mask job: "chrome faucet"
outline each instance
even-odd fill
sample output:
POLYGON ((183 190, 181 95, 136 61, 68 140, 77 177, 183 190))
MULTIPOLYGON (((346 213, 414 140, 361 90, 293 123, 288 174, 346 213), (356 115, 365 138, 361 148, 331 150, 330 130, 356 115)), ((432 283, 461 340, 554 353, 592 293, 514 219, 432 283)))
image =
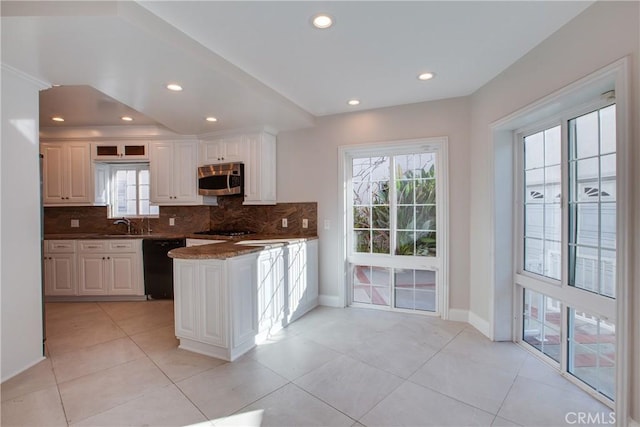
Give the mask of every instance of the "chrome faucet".
POLYGON ((122 218, 117 220, 113 222, 114 225, 125 224, 127 225, 127 234, 131 234, 132 228, 132 224, 130 219, 124 217, 122 218))

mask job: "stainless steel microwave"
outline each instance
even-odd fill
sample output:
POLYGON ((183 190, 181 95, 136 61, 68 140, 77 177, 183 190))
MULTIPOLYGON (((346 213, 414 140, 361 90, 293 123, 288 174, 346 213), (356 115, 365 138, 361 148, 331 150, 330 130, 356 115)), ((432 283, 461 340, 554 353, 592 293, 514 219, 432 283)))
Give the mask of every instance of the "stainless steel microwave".
POLYGON ((198 180, 199 194, 207 196, 218 196, 244 194, 244 163, 227 163, 221 164, 205 165, 198 168, 198 180))

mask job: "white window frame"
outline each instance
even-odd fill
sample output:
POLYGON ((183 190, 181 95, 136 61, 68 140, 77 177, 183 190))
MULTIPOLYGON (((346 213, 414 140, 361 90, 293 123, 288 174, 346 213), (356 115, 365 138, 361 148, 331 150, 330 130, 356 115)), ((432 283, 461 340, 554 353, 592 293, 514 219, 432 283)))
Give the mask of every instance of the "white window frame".
MULTIPOLYGON (((491 125, 494 135, 508 128, 523 130, 522 126, 536 121, 540 124, 540 117, 544 113, 573 118, 589 108, 584 104, 586 99, 602 94, 611 89, 615 90, 617 144, 616 149, 617 208, 616 241, 616 299, 604 307, 599 307, 603 297, 569 286, 563 287, 552 279, 547 280, 555 286, 540 286, 540 278, 534 279, 521 269, 521 234, 522 216, 520 212, 522 204, 521 186, 514 185, 513 204, 514 214, 513 251, 514 290, 512 304, 513 309, 512 335, 515 342, 522 343, 522 331, 523 287, 561 300, 580 301, 570 307, 600 315, 603 319, 613 321, 616 326, 616 399, 614 403, 562 369, 561 374, 584 389, 595 397, 615 409, 620 425, 627 425, 630 388, 629 373, 631 368, 629 343, 631 338, 630 324, 633 302, 629 297, 631 272, 630 241, 626 234, 627 227, 632 225, 630 168, 631 156, 629 138, 629 59, 625 57, 491 125), (565 113, 560 112, 558 106, 565 109, 565 113), (577 110, 571 107, 582 104, 577 110)), ((516 143, 514 151, 514 178, 520 179, 521 165, 520 152, 516 143)), ((563 323, 562 340, 567 341, 567 309, 563 309, 563 323)), ((552 360, 532 348, 531 353, 554 365, 552 360)), ((563 163, 567 158, 568 144, 563 140, 563 163)), ((563 345, 562 363, 567 364, 566 349, 563 345)), ((563 221, 563 239, 569 237, 565 229, 567 221, 563 221)), ((566 265, 568 255, 564 255, 562 262, 566 265)), ((514 144, 518 140, 514 134, 514 144)), ((563 249, 567 242, 563 240, 563 249)), ((566 183, 567 177, 562 175, 566 183)), ((567 194, 563 192, 563 200, 567 194)), ((589 106, 597 105, 598 101, 589 106)))
POLYGON ((515 193, 514 197, 515 203, 519 208, 516 212, 515 255, 515 281, 517 285, 523 286, 561 301, 572 301, 572 306, 597 315, 606 320, 616 319, 616 300, 608 298, 603 302, 601 296, 569 285, 568 280, 568 229, 567 213, 569 208, 567 199, 569 179, 568 162, 568 123, 571 119, 615 103, 609 100, 597 100, 560 113, 555 119, 544 121, 516 131, 514 141, 516 145, 516 162, 515 193), (561 125, 561 159, 562 193, 561 209, 562 213, 561 261, 562 275, 560 281, 524 270, 523 262, 524 256, 524 247, 522 237, 524 233, 524 203, 522 190, 524 186, 524 179, 523 174, 524 166, 523 137, 556 125, 561 125), (544 285, 553 285, 551 288, 544 285))
MULTIPOLYGON (((115 200, 117 200, 115 177, 117 172, 123 170, 134 170, 138 173, 146 167, 146 170, 149 171, 149 163, 114 163, 109 164, 108 175, 108 180, 107 184, 109 197, 108 210, 108 218, 111 219, 121 218, 124 216, 114 213, 115 204, 115 200)), ((137 182, 136 189, 136 215, 124 215, 128 218, 158 218, 160 214, 139 214, 139 182, 137 182)))
MULTIPOLYGON (((426 138, 340 146, 338 151, 339 157, 340 212, 341 248, 342 258, 344 262, 344 273, 341 277, 338 296, 340 305, 344 307, 351 304, 350 295, 348 291, 351 271, 349 264, 370 265, 371 256, 376 258, 376 266, 398 268, 431 270, 436 272, 436 312, 408 310, 408 312, 439 316, 446 320, 449 315, 449 246, 448 242, 449 232, 448 157, 448 137, 426 138), (352 236, 347 231, 353 220, 353 211, 349 208, 351 195, 348 190, 350 186, 345 185, 350 176, 352 158, 359 157, 411 154, 422 151, 436 153, 436 221, 437 226, 436 257, 406 257, 389 254, 363 254, 353 253, 352 236)), ((393 311, 404 311, 394 307, 393 311)))

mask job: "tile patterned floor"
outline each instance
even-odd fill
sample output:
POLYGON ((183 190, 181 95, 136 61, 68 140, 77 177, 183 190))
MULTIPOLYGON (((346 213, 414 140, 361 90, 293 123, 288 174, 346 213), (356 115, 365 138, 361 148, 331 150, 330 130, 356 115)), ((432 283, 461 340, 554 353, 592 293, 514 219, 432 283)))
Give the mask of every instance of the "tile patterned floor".
POLYGON ((3 426, 293 426, 564 426, 567 412, 609 413, 609 409, 569 382, 526 351, 511 343, 492 343, 468 325, 415 315, 360 309, 336 309, 319 307, 232 364, 178 349, 173 332, 173 306, 171 301, 75 303, 51 303, 47 305, 48 359, 1 385, 3 426))

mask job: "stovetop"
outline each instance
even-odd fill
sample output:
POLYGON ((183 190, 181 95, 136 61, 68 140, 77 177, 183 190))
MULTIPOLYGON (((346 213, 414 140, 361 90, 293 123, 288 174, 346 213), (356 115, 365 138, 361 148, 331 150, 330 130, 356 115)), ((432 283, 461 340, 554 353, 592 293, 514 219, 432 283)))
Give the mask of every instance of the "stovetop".
POLYGON ((255 233, 247 230, 206 230, 204 231, 195 232, 194 234, 203 235, 213 235, 233 237, 237 236, 241 236, 255 233))

